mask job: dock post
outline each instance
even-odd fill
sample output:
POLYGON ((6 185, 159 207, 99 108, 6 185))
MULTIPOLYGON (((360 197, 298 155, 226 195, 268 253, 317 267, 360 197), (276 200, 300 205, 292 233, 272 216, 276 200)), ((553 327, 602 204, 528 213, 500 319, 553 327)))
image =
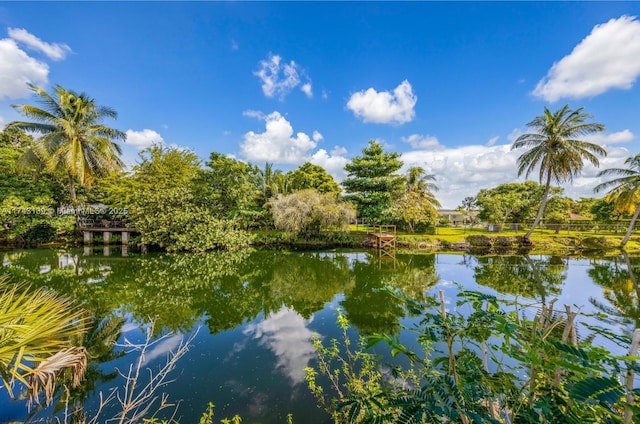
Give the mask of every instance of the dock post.
POLYGON ((103 238, 104 244, 108 245, 110 243, 111 237, 111 232, 107 231, 104 231, 103 234, 103 238))
POLYGON ((122 231, 121 234, 121 241, 123 246, 124 246, 128 245, 130 238, 130 232, 126 231, 122 231))
POLYGON ((93 233, 90 231, 85 231, 84 230, 83 235, 84 244, 91 245, 93 241, 93 233))

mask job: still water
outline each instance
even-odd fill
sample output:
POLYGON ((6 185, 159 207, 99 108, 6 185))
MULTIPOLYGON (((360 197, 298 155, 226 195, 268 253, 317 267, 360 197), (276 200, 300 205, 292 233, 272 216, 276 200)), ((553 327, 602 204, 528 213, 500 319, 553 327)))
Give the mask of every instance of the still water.
MULTIPOLYGON (((304 382, 304 368, 315 363, 311 336, 318 335, 326 342, 341 335, 335 323, 337 308, 342 310, 353 326, 353 335, 377 332, 399 334, 403 343, 413 344, 412 336, 402 329, 420 318, 410 316, 402 303, 383 288, 391 285, 418 299, 444 290, 450 312, 456 312, 455 295, 462 288, 541 302, 558 297, 558 305, 568 304, 583 312, 604 312, 608 317, 607 325, 615 331, 629 333, 638 326, 640 289, 635 282, 640 268, 640 259, 624 257, 602 259, 547 256, 477 256, 446 254, 398 254, 393 258, 381 258, 373 251, 335 251, 303 252, 250 250, 193 254, 128 254, 112 249, 107 256, 101 249, 93 251, 57 250, 30 250, 2 252, 2 274, 13 275, 13 281, 28 281, 34 286, 46 286, 75 299, 94 313, 96 325, 112 324, 120 341, 141 342, 150 319, 154 319, 156 336, 171 333, 147 353, 144 366, 156 370, 183 339, 197 331, 189 350, 170 377, 174 381, 162 388, 172 402, 180 402, 178 413, 182 423, 195 423, 210 401, 216 405, 216 417, 242 415, 246 423, 284 423, 289 412, 297 423, 326 423, 329 417, 317 407, 304 382)), ((122 355, 123 348, 117 347, 93 359, 90 380, 78 396, 90 416, 97 406, 98 395, 123 384, 116 370, 126 371, 136 358, 136 353, 122 355)), ((4 390, 0 390, 0 423, 28 419, 24 401, 11 401, 4 390)), ((51 407, 36 414, 36 419, 45 419, 53 412, 51 407)), ((391 360, 387 351, 380 345, 376 352, 391 360)))

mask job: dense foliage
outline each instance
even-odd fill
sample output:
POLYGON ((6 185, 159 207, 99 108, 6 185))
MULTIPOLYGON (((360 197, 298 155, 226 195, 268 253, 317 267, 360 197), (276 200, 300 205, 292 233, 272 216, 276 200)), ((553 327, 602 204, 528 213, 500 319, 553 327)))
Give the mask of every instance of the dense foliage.
MULTIPOLYGON (((479 216, 481 220, 499 224, 531 222, 534 218, 545 191, 545 187, 533 181, 527 181, 523 183, 504 183, 490 189, 483 189, 477 194, 475 205, 480 211, 479 216)), ((568 218, 571 209, 562 208, 559 201, 563 190, 557 187, 549 188, 547 212, 552 213, 558 211, 568 218)))
POLYGON ((339 201, 332 193, 320 193, 311 189, 298 191, 285 196, 279 195, 269 201, 269 206, 272 212, 275 227, 294 235, 302 235, 306 237, 319 234, 322 230, 335 229, 343 231, 348 230, 348 226, 355 218, 355 211, 351 203, 339 201))
POLYGON ((393 198, 401 192, 405 183, 404 177, 396 173, 401 168, 403 163, 399 160, 400 154, 385 152, 381 144, 370 140, 368 147, 362 150, 362 155, 354 158, 345 166, 348 176, 342 183, 347 195, 347 199, 353 201, 357 208, 358 218, 370 223, 385 223, 389 221, 389 210, 393 198))
MULTIPOLYGON (((307 369, 308 386, 337 423, 506 423, 632 423, 640 419, 640 409, 635 398, 634 378, 636 357, 619 357, 591 343, 591 336, 582 339, 578 337, 577 313, 567 310, 562 312, 554 310, 553 303, 537 305, 535 316, 523 312, 524 305, 476 292, 459 292, 456 310, 469 312, 465 315, 447 312, 442 291, 439 301, 416 302, 396 292, 412 312, 422 317, 419 325, 415 328, 422 350, 418 352, 401 344, 397 338, 384 334, 374 334, 367 337, 367 345, 355 350, 346 333, 342 349, 335 340, 328 348, 318 340, 315 345, 319 355, 318 369, 307 369), (391 369, 391 378, 385 378, 373 355, 362 350, 380 342, 387 342, 393 355, 403 355, 409 360, 409 366, 396 366, 391 369), (323 387, 317 378, 320 373, 328 378, 331 386, 323 387)), ((609 336, 609 331, 592 328, 600 336, 609 336)), ((630 343, 630 339, 611 336, 618 342, 630 343)), ((345 329, 345 319, 340 315, 339 323, 345 329)))
POLYGON ((131 175, 121 177, 105 186, 108 201, 128 208, 130 220, 142 234, 142 243, 153 245, 169 251, 201 251, 219 248, 228 248, 246 245, 250 242, 249 234, 240 229, 234 218, 227 218, 229 211, 219 204, 220 192, 214 187, 206 187, 206 172, 201 170, 199 160, 194 153, 169 147, 153 146, 141 153, 141 162, 135 166, 131 175))

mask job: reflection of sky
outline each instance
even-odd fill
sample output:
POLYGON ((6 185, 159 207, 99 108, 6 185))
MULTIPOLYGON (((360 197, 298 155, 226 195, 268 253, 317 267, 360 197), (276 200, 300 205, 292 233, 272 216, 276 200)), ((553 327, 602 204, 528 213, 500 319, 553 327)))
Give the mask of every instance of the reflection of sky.
POLYGON ((156 344, 151 350, 146 353, 142 366, 146 366, 150 363, 156 359, 160 357, 164 357, 171 352, 173 352, 180 344, 182 340, 182 335, 178 334, 167 338, 156 344))
POLYGON ((315 357, 315 350, 311 342, 313 332, 306 327, 311 321, 306 321, 294 310, 283 307, 280 311, 271 315, 260 323, 248 325, 243 332, 260 340, 260 344, 267 346, 277 356, 276 368, 281 370, 290 379, 292 386, 303 382, 305 375, 304 368, 308 366, 310 360, 315 357))
POLYGON ((369 263, 369 257, 371 256, 366 253, 368 252, 322 252, 318 255, 321 258, 329 257, 327 258, 345 257, 351 269, 355 263, 369 263))
POLYGON ((61 268, 72 267, 75 269, 78 259, 77 255, 72 255, 68 253, 64 253, 59 255, 58 260, 58 267, 61 268))

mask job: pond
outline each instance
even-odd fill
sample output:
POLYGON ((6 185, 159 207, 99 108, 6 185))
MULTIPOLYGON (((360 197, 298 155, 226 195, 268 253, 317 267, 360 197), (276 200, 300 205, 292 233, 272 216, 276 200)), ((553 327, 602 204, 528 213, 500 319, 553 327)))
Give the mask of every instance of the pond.
MULTIPOLYGON (((608 259, 568 258, 553 256, 476 256, 457 254, 396 253, 395 258, 381 257, 374 251, 320 251, 306 252, 249 250, 195 254, 128 254, 115 250, 23 250, 3 252, 2 273, 12 275, 14 281, 26 281, 35 286, 46 286, 73 298, 95 313, 96 323, 111 318, 120 341, 144 341, 144 328, 153 317, 156 335, 172 333, 148 351, 144 365, 157 369, 181 340, 197 331, 189 349, 171 376, 172 382, 163 388, 171 401, 180 403, 177 415, 183 423, 195 423, 210 401, 216 405, 216 417, 241 414, 246 422, 284 423, 289 412, 297 423, 328 423, 328 417, 317 405, 304 383, 304 367, 314 364, 313 334, 327 341, 341 334, 335 322, 338 308, 342 310, 359 335, 377 332, 400 334, 402 342, 413 344, 412 336, 401 329, 419 319, 409 315, 404 305, 383 287, 393 286, 418 299, 444 290, 450 311, 455 311, 455 294, 462 288, 538 301, 558 298, 558 305, 568 304, 584 312, 603 312, 609 316, 607 324, 616 331, 630 333, 640 321, 639 290, 630 271, 639 272, 640 258, 617 257, 608 259)), ((92 379, 78 396, 90 416, 97 407, 98 394, 123 385, 123 379, 113 372, 127 370, 136 355, 104 355, 92 364, 92 379)), ((11 401, 4 390, 0 391, 0 422, 22 421, 28 417, 25 401, 11 401)), ((51 408, 39 411, 35 418, 45 418, 53 412, 51 408)), ((377 346, 377 353, 390 360, 384 346, 377 346)))

